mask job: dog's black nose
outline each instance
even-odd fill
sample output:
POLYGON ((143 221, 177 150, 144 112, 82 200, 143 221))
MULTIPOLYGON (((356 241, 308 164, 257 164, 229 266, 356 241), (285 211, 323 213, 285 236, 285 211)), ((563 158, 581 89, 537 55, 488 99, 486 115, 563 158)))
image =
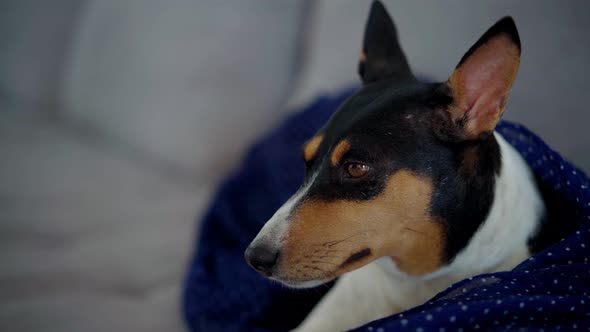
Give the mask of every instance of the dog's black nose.
POLYGON ((267 276, 271 276, 273 267, 276 265, 279 255, 279 251, 271 248, 270 246, 260 245, 254 245, 256 246, 251 246, 246 249, 244 256, 249 265, 259 272, 267 276))

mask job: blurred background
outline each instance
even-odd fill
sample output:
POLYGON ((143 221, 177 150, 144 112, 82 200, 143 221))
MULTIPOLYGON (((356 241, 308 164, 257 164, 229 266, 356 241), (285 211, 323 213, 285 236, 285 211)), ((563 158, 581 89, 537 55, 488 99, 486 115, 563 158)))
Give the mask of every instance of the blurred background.
MULTIPOLYGON (((179 306, 182 277, 197 234, 196 217, 201 215, 217 183, 237 166, 247 147, 282 119, 320 94, 330 94, 357 84, 356 66, 370 1, 344 0, 236 0, 232 1, 146 0, 1 0, 0 11, 0 331, 183 331, 179 306)), ((436 80, 445 80, 466 50, 497 19, 511 14, 517 22, 523 47, 521 67, 504 118, 523 123, 584 170, 590 171, 590 141, 588 101, 590 49, 590 1, 575 1, 409 1, 384 0, 397 25, 403 47, 416 74, 436 80)))

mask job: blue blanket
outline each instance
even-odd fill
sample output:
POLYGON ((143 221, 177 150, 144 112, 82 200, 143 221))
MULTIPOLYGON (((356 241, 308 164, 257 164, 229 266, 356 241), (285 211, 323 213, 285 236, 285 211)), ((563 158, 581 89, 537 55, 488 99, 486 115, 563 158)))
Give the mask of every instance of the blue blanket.
MULTIPOLYGON (((292 290, 261 277, 246 264, 243 258, 243 251, 275 210, 294 193, 303 180, 304 168, 301 158, 301 145, 321 127, 337 107, 352 91, 347 91, 338 96, 320 98, 304 110, 290 117, 280 126, 266 136, 250 150, 238 171, 223 183, 204 218, 194 257, 189 268, 184 287, 183 302, 183 314, 191 331, 284 331, 296 327, 329 287, 322 287, 312 290, 292 290)), ((496 129, 522 154, 542 183, 571 203, 566 214, 578 224, 579 229, 560 242, 530 258, 511 271, 478 276, 456 283, 420 307, 367 324, 358 331, 425 331, 498 330, 523 328, 527 330, 590 330, 590 199, 589 180, 584 174, 547 146, 542 140, 520 125, 502 121, 496 129)))

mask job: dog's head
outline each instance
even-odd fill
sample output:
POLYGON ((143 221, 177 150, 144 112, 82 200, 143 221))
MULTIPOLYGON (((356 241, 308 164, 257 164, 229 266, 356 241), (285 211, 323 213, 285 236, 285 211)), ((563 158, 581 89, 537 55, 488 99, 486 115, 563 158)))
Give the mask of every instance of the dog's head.
POLYGON ((496 23, 469 49, 445 83, 420 83, 413 75, 398 43, 394 25, 382 4, 375 1, 371 8, 366 28, 359 66, 363 87, 342 105, 323 128, 302 147, 307 172, 303 185, 270 219, 246 251, 245 256, 250 265, 265 275, 294 287, 314 286, 328 281, 381 257, 391 257, 399 270, 415 276, 428 274, 449 263, 466 245, 486 216, 493 201, 495 179, 501 167, 499 147, 492 133, 503 111, 509 91, 517 73, 520 56, 520 42, 513 19, 505 18, 496 23))

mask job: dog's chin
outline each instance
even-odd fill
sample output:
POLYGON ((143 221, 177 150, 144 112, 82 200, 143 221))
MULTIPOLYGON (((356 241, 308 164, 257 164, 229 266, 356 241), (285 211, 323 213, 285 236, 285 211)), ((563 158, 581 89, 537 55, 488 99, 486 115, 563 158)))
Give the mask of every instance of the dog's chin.
POLYGON ((316 279, 304 281, 300 281, 286 280, 284 279, 271 277, 270 279, 271 279, 291 288, 302 289, 318 287, 319 286, 327 283, 332 280, 326 279, 316 279))

